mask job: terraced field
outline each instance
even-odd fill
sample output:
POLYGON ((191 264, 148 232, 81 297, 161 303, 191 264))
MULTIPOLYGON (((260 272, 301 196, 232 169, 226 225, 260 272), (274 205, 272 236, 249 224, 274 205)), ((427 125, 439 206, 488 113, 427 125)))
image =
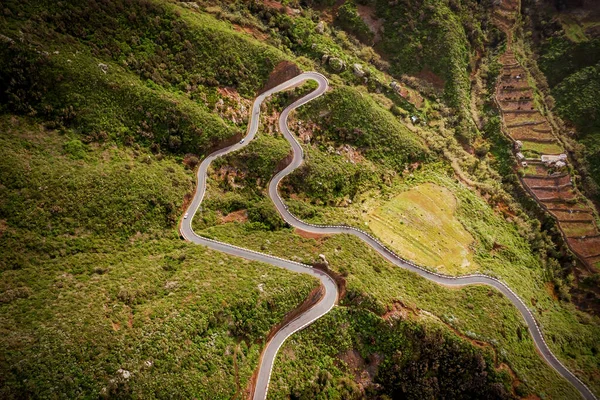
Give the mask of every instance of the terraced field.
POLYGON ((521 182, 530 194, 558 221, 558 225, 569 246, 590 272, 597 272, 600 268, 600 234, 595 213, 590 203, 573 184, 564 147, 558 139, 559 132, 554 132, 546 116, 537 109, 533 100, 534 89, 531 85, 528 72, 519 62, 512 48, 513 42, 513 28, 519 8, 519 1, 505 0, 496 9, 494 17, 497 26, 507 34, 507 50, 499 58, 502 68, 496 88, 495 98, 501 112, 504 131, 511 140, 519 163, 517 167, 521 172, 521 182))

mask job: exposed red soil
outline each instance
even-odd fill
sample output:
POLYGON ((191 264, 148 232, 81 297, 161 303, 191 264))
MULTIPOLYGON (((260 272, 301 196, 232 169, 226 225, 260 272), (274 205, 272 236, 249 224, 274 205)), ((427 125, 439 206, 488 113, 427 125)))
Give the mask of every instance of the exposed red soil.
POLYGON ((549 294, 554 300, 559 300, 557 292, 556 294, 555 286, 553 282, 546 282, 545 284, 546 290, 549 294))
POLYGON ((220 220, 221 223, 236 222, 244 222, 248 221, 247 210, 238 210, 240 211, 235 211, 221 217, 220 220))
POLYGON ((255 38, 262 41, 266 40, 268 38, 267 34, 254 27, 248 26, 242 26, 235 24, 233 26, 235 30, 245 33, 249 34, 255 38))
POLYGON ((297 228, 295 228, 293 232, 304 238, 313 239, 323 239, 329 237, 329 235, 326 235, 317 233, 307 232, 297 228))
POLYGON ((586 259, 586 260, 593 268, 598 269, 600 268, 600 255, 596 256, 593 256, 586 259))
MULTIPOLYGON (((531 89, 526 79, 509 78, 505 78, 500 80, 500 89, 502 90, 507 89, 511 93, 513 97, 518 97, 523 96, 523 91, 528 93, 531 89)), ((509 97, 509 94, 505 92, 504 95, 509 97)))
POLYGON ((374 34, 374 43, 378 42, 381 38, 380 34, 380 30, 384 23, 384 19, 379 19, 375 17, 375 12, 374 7, 366 5, 357 4, 357 11, 359 15, 368 27, 370 31, 374 34))
POLYGON ((547 208, 552 211, 558 210, 578 212, 592 212, 592 211, 586 204, 580 203, 571 204, 563 203, 552 203, 554 204, 549 204, 548 203, 547 208))
POLYGON ((320 19, 329 24, 332 24, 339 8, 341 6, 345 3, 346 0, 337 0, 333 6, 329 6, 325 5, 321 6, 313 6, 313 8, 321 12, 320 19))
POLYGON ((572 246, 573 250, 582 255, 584 258, 597 256, 600 255, 600 236, 595 236, 583 239, 577 238, 570 239, 569 242, 572 246))
POLYGON ((0 237, 2 236, 4 232, 8 229, 8 225, 6 221, 7 220, 0 220, 0 237))
POLYGON ((235 88, 227 87, 221 87, 217 89, 221 99, 215 103, 213 111, 224 119, 232 121, 235 124, 240 124, 248 120, 251 108, 251 101, 240 96, 235 88))
POLYGON ((418 310, 414 308, 406 306, 404 303, 398 300, 396 300, 392 302, 392 304, 387 306, 387 311, 383 314, 382 318, 385 320, 394 319, 406 319, 409 317, 416 317, 418 314, 418 310))
MULTIPOLYGON (((284 5, 280 2, 279 2, 272 0, 262 0, 262 3, 269 7, 277 10, 280 11, 284 8, 284 5)), ((292 17, 295 13, 294 9, 288 6, 286 8, 286 14, 292 17)))
MULTIPOLYGON (((506 204, 502 202, 498 202, 497 207, 496 205, 497 210, 501 212, 503 215, 511 217, 515 217, 517 215, 513 212, 512 212, 506 204)), ((496 245, 494 243, 494 249, 492 250, 495 250, 496 245)))
POLYGON ((317 262, 312 264, 313 268, 321 270, 325 272, 334 279, 337 285, 338 289, 338 297, 337 302, 344 298, 346 293, 346 281, 345 277, 335 271, 329 269, 328 265, 324 263, 317 262))
POLYGON ((554 188, 550 187, 545 189, 537 188, 530 188, 531 190, 538 199, 543 202, 550 201, 550 202, 558 200, 571 200, 576 198, 576 195, 570 187, 564 188, 554 188))
POLYGON ((550 176, 542 178, 543 177, 524 177, 523 180, 527 185, 531 187, 546 186, 550 186, 554 187, 558 186, 569 185, 571 184, 571 177, 565 174, 561 176, 550 176))
POLYGON ((533 96, 533 91, 530 87, 525 90, 521 91, 506 91, 498 94, 498 101, 517 101, 532 100, 533 96))
POLYGON ((436 89, 440 91, 444 90, 445 84, 444 79, 439 76, 428 69, 423 69, 418 73, 414 76, 425 81, 429 83, 436 89))
POLYGON ((302 73, 299 67, 295 64, 289 61, 282 61, 277 65, 271 73, 264 87, 260 91, 259 89, 259 94, 264 92, 302 73))
POLYGON ((569 221, 574 222, 572 221, 584 222, 582 221, 589 222, 593 222, 593 215, 589 213, 585 212, 580 212, 558 211, 551 211, 552 214, 556 216, 559 221, 563 221, 567 222, 569 221))
POLYGON ((194 196, 195 192, 191 193, 187 193, 184 195, 184 199, 181 207, 181 211, 183 211, 187 209, 192 200, 194 196))

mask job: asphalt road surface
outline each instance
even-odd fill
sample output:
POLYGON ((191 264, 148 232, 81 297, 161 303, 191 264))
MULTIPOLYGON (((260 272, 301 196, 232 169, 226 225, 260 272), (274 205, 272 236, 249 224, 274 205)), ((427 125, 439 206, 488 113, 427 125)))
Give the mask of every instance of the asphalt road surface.
POLYGON ((328 80, 322 75, 315 72, 307 72, 290 79, 258 96, 254 102, 248 132, 245 141, 214 152, 201 163, 197 173, 198 181, 197 191, 187 211, 189 218, 181 220, 180 231, 185 239, 231 255, 266 263, 296 272, 306 273, 318 278, 325 288, 325 294, 320 302, 279 330, 268 343, 262 355, 254 395, 254 400, 262 400, 266 398, 273 362, 280 347, 287 338, 325 314, 333 307, 337 299, 338 291, 335 283, 329 275, 306 265, 201 237, 194 233, 191 226, 192 219, 203 199, 206 189, 207 170, 212 160, 225 154, 238 150, 248 144, 254 137, 258 129, 260 106, 264 99, 272 94, 298 85, 308 80, 317 82, 318 88, 287 107, 282 113, 279 120, 279 128, 293 148, 293 161, 270 181, 269 195, 280 214, 287 223, 304 231, 321 234, 350 234, 358 237, 389 261, 397 266, 415 273, 434 282, 450 286, 461 286, 477 284, 492 286, 504 294, 520 312, 526 323, 535 345, 546 362, 577 389, 585 399, 597 399, 590 389, 560 362, 549 349, 538 325, 531 312, 520 298, 504 283, 494 278, 481 274, 477 274, 455 277, 434 273, 400 257, 369 234, 356 228, 345 226, 314 225, 303 222, 290 213, 278 193, 279 182, 303 163, 303 150, 292 133, 288 129, 287 120, 291 111, 323 94, 328 89, 328 80))

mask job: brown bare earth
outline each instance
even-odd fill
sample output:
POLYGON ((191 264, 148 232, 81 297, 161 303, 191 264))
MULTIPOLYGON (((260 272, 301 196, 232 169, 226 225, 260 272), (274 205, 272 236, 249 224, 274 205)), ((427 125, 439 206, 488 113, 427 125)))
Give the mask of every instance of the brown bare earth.
POLYGON ((304 238, 313 239, 321 239, 327 236, 321 234, 308 232, 295 228, 294 233, 295 233, 304 238))
POLYGON ((550 186, 553 187, 565 185, 571 185, 571 179, 570 175, 564 173, 564 175, 539 177, 537 176, 528 176, 524 177, 523 181, 531 187, 535 187, 540 186, 546 187, 550 186))
POLYGON ((566 167, 551 162, 545 165, 542 161, 542 156, 567 154, 557 137, 561 132, 555 133, 545 115, 535 108, 533 101, 534 88, 530 86, 528 72, 518 61, 512 49, 512 33, 520 6, 520 0, 502 0, 494 9, 494 22, 507 36, 506 52, 499 57, 502 68, 496 87, 495 98, 501 113, 504 133, 512 140, 515 153, 523 151, 527 160, 527 166, 520 163, 516 166, 523 171, 521 182, 529 192, 556 220, 567 244, 589 271, 597 271, 597 258, 600 254, 600 231, 596 223, 595 210, 590 207, 574 184, 566 167))
POLYGON ((248 26, 243 26, 235 24, 233 26, 236 31, 247 33, 258 39, 262 41, 266 40, 269 36, 267 34, 254 27, 248 26))
POLYGON ((225 216, 221 217, 220 221, 221 223, 236 222, 241 222, 239 223, 245 222, 248 220, 247 211, 245 210, 241 210, 233 212, 232 212, 228 214, 225 216))
POLYGON ((424 69, 416 74, 416 77, 425 81, 431 84, 436 89, 440 91, 444 89, 445 85, 445 81, 439 76, 434 73, 428 69, 424 69))
POLYGON ((5 220, 0 220, 0 237, 2 236, 4 232, 8 229, 8 226, 5 220))
POLYGON ((380 34, 380 30, 384 23, 384 19, 379 19, 375 17, 375 11, 373 6, 357 4, 357 11, 359 15, 374 35, 374 43, 378 42, 381 38, 380 34))
POLYGON ((289 61, 281 61, 275 68, 271 73, 264 87, 260 91, 259 89, 259 94, 264 92, 302 73, 299 67, 295 64, 289 61))

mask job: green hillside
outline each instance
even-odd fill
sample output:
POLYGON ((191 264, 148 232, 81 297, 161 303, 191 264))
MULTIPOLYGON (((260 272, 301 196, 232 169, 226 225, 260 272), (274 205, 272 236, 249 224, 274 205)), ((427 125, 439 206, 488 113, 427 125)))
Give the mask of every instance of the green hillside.
MULTIPOLYGON (((250 2, 148 0, 6 1, 0 7, 0 382, 1 398, 246 398, 269 332, 318 288, 317 280, 268 265, 228 256, 182 240, 177 226, 196 188, 196 167, 211 151, 236 142, 245 134, 254 98, 268 84, 279 83, 296 69, 323 73, 331 84, 327 93, 291 114, 288 123, 304 149, 305 163, 281 183, 280 192, 291 213, 315 224, 345 224, 369 231, 400 254, 433 271, 455 274, 481 272, 501 278, 520 295, 539 321, 553 353, 597 393, 600 328, 595 301, 579 302, 581 283, 573 273, 574 260, 554 224, 519 187, 509 142, 501 134, 498 113, 491 99, 504 38, 491 23, 492 3, 467 0, 254 1, 250 2)), ((320 399, 389 398, 574 398, 577 392, 541 359, 516 308, 497 292, 481 285, 450 290, 392 265, 358 239, 345 235, 318 236, 295 230, 283 221, 267 195, 269 180, 289 161, 290 147, 277 126, 281 110, 316 87, 310 83, 270 97, 262 107, 259 132, 243 149, 216 160, 209 170, 206 198, 193 222, 197 234, 307 264, 324 263, 338 277, 343 295, 330 313, 286 341, 275 362, 268 398, 320 399)), ((582 65, 593 41, 577 36, 580 44, 551 40, 537 61, 548 78, 558 114, 578 126, 591 177, 596 170, 595 99, 597 61, 582 65)))

